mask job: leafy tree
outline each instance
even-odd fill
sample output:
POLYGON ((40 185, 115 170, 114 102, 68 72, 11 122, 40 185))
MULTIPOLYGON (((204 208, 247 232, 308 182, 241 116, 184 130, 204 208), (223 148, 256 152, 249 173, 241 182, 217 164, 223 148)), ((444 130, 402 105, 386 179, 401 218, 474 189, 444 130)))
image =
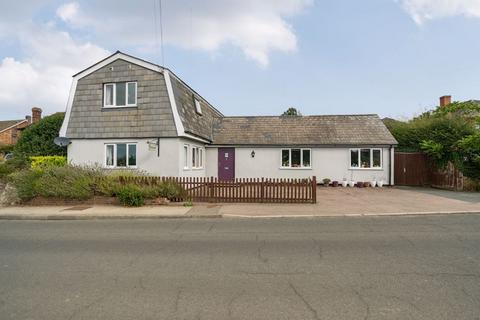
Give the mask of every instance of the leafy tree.
POLYGON ((54 142, 55 137, 58 137, 59 133, 64 117, 64 113, 57 113, 44 118, 37 123, 30 126, 23 131, 14 150, 15 153, 26 157, 33 156, 53 156, 57 155, 61 156, 66 155, 66 149, 63 147, 57 146, 54 142))
POLYGON ((293 107, 291 107, 287 109, 282 115, 283 116, 301 116, 300 110, 299 112, 296 108, 293 107))
POLYGON ((461 170, 465 175, 473 178, 480 179, 480 132, 476 132, 475 134, 468 136, 464 138, 459 141, 458 146, 459 151, 463 154, 464 158, 461 164, 461 170))

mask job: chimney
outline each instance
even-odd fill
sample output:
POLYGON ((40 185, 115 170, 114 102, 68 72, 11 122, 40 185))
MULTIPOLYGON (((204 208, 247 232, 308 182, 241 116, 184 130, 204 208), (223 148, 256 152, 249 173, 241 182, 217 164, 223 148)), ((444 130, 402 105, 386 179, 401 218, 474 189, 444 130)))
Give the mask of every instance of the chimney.
POLYGON ((31 124, 32 122, 32 117, 29 115, 28 114, 25 118, 28 122, 28 124, 31 124))
POLYGON ((42 109, 37 107, 33 107, 32 110, 32 123, 36 123, 40 121, 42 117, 42 109))
POLYGON ((452 100, 452 97, 450 95, 446 95, 441 97, 440 98, 440 107, 443 107, 448 105, 451 104, 452 100))

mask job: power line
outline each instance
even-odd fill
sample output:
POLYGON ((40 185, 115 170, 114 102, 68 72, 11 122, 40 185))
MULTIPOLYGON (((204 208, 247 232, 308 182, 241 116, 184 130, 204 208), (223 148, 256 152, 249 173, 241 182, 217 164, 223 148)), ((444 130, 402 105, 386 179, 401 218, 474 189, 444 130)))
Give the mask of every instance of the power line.
POLYGON ((164 48, 163 29, 163 13, 162 4, 162 0, 158 0, 159 2, 159 7, 160 25, 160 38, 161 52, 161 56, 162 66, 166 67, 165 66, 165 61, 164 48))
POLYGON ((155 51, 157 58, 159 55, 159 51, 158 34, 158 30, 157 11, 157 0, 153 0, 153 4, 154 8, 153 12, 154 18, 154 27, 155 45, 155 51))

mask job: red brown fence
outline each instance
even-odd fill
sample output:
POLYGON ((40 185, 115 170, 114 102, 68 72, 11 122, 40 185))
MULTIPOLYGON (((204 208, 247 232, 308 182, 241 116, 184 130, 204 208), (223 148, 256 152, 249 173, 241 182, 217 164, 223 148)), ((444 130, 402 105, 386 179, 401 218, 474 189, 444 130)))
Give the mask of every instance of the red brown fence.
POLYGON ((217 178, 209 177, 147 177, 122 177, 121 182, 126 183, 131 182, 136 184, 153 185, 166 181, 170 181, 178 183, 185 191, 186 195, 184 199, 177 199, 178 201, 189 200, 203 202, 256 203, 316 203, 316 188, 317 184, 315 176, 307 179, 285 179, 263 178, 239 178, 229 181, 221 181, 217 178))

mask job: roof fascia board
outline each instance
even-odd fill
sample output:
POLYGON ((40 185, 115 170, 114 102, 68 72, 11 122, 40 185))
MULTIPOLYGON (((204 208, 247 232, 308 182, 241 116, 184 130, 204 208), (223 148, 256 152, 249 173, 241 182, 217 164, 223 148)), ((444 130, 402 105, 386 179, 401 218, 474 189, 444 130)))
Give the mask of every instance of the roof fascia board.
POLYGON ((4 129, 0 130, 0 134, 1 133, 8 130, 13 128, 24 122, 26 122, 29 120, 25 119, 23 120, 22 120, 16 123, 15 124, 8 127, 4 129))
POLYGON ((175 125, 177 130, 177 135, 180 136, 185 136, 185 132, 183 124, 179 114, 174 94, 169 70, 165 70, 164 72, 164 76, 167 89, 168 96, 169 98, 175 125))
POLYGON ((119 52, 116 53, 97 63, 79 73, 73 76, 75 78, 80 79, 96 71, 117 60, 121 59, 148 69, 154 71, 159 72, 163 72, 164 69, 159 66, 141 59, 136 58, 132 56, 119 52))

